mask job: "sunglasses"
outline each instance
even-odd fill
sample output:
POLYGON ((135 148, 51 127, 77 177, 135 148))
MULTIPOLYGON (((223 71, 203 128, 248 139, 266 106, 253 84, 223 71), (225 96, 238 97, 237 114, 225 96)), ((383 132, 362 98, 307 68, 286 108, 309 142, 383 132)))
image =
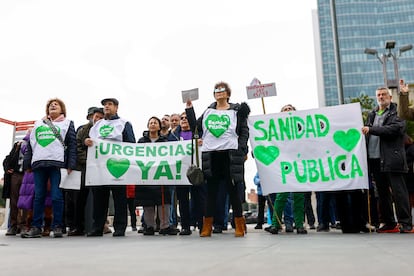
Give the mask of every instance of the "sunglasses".
POLYGON ((218 93, 226 91, 226 88, 224 87, 219 87, 214 89, 214 93, 218 93))
POLYGON ((183 117, 185 116, 179 118, 182 120, 187 119, 187 117, 183 117))

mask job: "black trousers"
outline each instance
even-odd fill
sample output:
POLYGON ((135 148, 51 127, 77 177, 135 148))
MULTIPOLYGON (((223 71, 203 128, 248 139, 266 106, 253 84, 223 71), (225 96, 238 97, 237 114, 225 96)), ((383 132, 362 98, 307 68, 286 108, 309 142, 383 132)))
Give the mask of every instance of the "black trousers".
POLYGON ((381 172, 380 159, 369 159, 369 169, 373 176, 377 189, 379 197, 380 221, 386 224, 392 224, 396 223, 394 218, 393 203, 394 202, 398 222, 404 225, 412 225, 411 210, 409 202, 409 197, 406 184, 405 183, 405 176, 403 173, 385 172, 381 172))
POLYGON ((92 188, 94 201, 93 202, 93 231, 102 231, 107 217, 109 201, 110 192, 112 191, 113 198, 115 211, 113 225, 115 232, 125 232, 127 225, 127 209, 126 186, 124 185, 117 186, 97 186, 92 188))
POLYGON ((212 171, 213 177, 207 179, 207 204, 206 217, 212 217, 215 215, 216 203, 217 199, 218 199, 219 185, 223 185, 226 187, 233 210, 233 217, 242 217, 242 206, 238 188, 237 183, 232 183, 230 175, 230 163, 229 156, 228 152, 224 151, 225 152, 214 152, 211 154, 212 162, 212 171))

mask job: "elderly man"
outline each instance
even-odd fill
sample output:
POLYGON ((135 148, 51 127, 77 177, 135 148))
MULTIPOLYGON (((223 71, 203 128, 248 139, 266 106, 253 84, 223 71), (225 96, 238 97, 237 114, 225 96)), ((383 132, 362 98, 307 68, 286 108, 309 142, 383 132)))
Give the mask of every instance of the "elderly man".
MULTIPOLYGON (((113 225, 115 230, 112 236, 116 237, 125 236, 125 232, 127 224, 127 210, 126 185, 107 186, 109 185, 95 186, 92 191, 94 200, 93 209, 93 230, 86 235, 89 237, 103 235, 103 229, 107 216, 108 204, 110 192, 111 190, 113 195, 115 211, 113 225)), ((102 99, 101 103, 104 107, 104 118, 96 122, 89 131, 90 138, 85 139, 85 145, 89 146, 93 146, 93 139, 98 139, 135 143, 135 137, 131 123, 119 117, 117 113, 119 103, 117 99, 113 98, 102 99), (110 133, 106 133, 103 137, 100 129, 109 127, 113 129, 110 133)))
POLYGON ((378 233, 408 233, 412 232, 412 223, 407 188, 405 183, 404 174, 408 171, 404 146, 405 125, 405 121, 399 118, 397 114, 397 105, 391 102, 392 96, 390 90, 384 86, 376 90, 376 96, 378 107, 369 113, 366 124, 362 129, 362 133, 366 135, 367 139, 368 165, 377 187, 379 198, 379 202, 382 221, 384 225, 378 229, 378 233), (395 206, 399 226, 395 220, 393 209, 393 199, 395 206))

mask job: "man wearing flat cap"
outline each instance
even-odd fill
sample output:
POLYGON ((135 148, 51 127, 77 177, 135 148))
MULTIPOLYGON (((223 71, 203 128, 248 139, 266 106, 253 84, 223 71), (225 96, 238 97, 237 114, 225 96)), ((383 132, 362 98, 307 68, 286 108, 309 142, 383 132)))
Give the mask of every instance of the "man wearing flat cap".
MULTIPOLYGON (((107 218, 107 214, 109 197, 111 190, 113 196, 115 211, 113 225, 115 231, 113 234, 114 237, 125 236, 125 232, 127 224, 127 210, 126 185, 103 185, 101 186, 96 186, 92 188, 94 201, 93 206, 93 224, 92 231, 87 234, 88 237, 95 236, 103 236, 103 227, 107 218)), ((117 99, 113 98, 106 98, 101 101, 104 108, 104 119, 100 120, 93 125, 89 132, 90 138, 85 139, 85 145, 89 146, 93 146, 93 140, 99 139, 135 143, 136 141, 131 123, 124 119, 119 117, 117 113, 119 103, 117 99), (111 128, 112 131, 104 136, 103 137, 100 131, 101 128, 111 128)))

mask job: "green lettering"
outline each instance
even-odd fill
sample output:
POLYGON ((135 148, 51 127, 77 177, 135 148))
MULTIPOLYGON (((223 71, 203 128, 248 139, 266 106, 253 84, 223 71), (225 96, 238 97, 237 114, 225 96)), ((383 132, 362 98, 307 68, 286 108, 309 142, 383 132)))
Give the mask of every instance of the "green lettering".
POLYGON ((337 175, 340 179, 348 179, 349 177, 349 175, 346 175, 342 174, 341 169, 341 163, 346 161, 346 157, 345 155, 341 155, 337 157, 336 156, 335 162, 335 166, 334 164, 335 171, 337 175))
POLYGON ((167 156, 168 154, 168 148, 165 146, 159 146, 158 149, 158 155, 161 156, 167 156))
POLYGON ((133 154, 134 149, 133 148, 132 146, 125 146, 123 149, 123 154, 127 156, 132 156, 133 154))
POLYGON ((330 124, 328 118, 325 116, 321 114, 316 114, 315 116, 315 120, 317 125, 317 129, 318 137, 322 137, 326 136, 329 132, 330 128, 330 124))
POLYGON ((355 178, 355 177, 357 173, 359 177, 361 177, 363 176, 363 172, 361 168, 358 160, 354 153, 353 155, 352 153, 351 164, 351 178, 355 178))
POLYGON ((317 162, 314 160, 307 160, 308 169, 309 179, 310 182, 317 182, 319 178, 319 173, 317 169, 317 162))
POLYGON ((259 137, 254 137, 255 141, 260 141, 267 140, 267 134, 266 129, 262 128, 261 125, 263 125, 265 122, 261 120, 254 122, 254 128, 257 130, 262 132, 263 134, 263 136, 259 137))
POLYGON ((135 156, 143 157, 145 156, 144 151, 144 147, 142 146, 136 146, 135 149, 135 156))
POLYGON ((306 138, 309 138, 310 135, 308 134, 312 133, 314 137, 317 137, 316 134, 315 128, 313 120, 314 119, 310 116, 312 115, 307 115, 306 118, 306 138))
POLYGON ((292 172, 292 167, 290 163, 288 162, 281 162, 280 164, 282 175, 282 184, 286 184, 286 175, 287 175, 292 172))
POLYGON ((176 156, 180 156, 178 155, 185 156, 185 152, 183 147, 181 144, 177 146, 175 153, 172 153, 176 156))
POLYGON ((107 144, 100 143, 99 148, 99 152, 102 156, 103 155, 109 154, 110 150, 110 144, 107 143, 107 144), (106 145, 106 147, 104 150, 103 146, 106 145))
POLYGON ((147 146, 146 149, 146 155, 147 157, 151 156, 152 157, 156 157, 156 147, 154 146, 147 146))
POLYGON ((167 179, 172 180, 173 178, 172 172, 170 167, 167 161, 161 161, 156 171, 154 176, 154 180, 158 180, 162 177, 167 177, 167 179))
POLYGON ((299 183, 306 183, 308 177, 307 174, 307 168, 306 163, 308 163, 304 160, 302 160, 303 170, 303 175, 300 175, 300 174, 296 160, 294 163, 294 167, 296 179, 297 179, 299 183))
POLYGON ((117 155, 122 155, 121 150, 122 150, 122 146, 117 144, 112 144, 112 155, 119 154, 117 155))
POLYGON ((280 140, 279 139, 277 131, 277 128, 275 123, 273 119, 273 118, 269 120, 269 126, 268 141, 271 141, 272 139, 273 136, 276 141, 280 140))
POLYGON ((294 131, 295 137, 297 139, 301 139, 302 137, 305 133, 305 129, 304 124, 305 126, 303 119, 295 116, 295 117, 292 118, 292 127, 294 131))
POLYGON ((325 170, 324 166, 322 162, 322 159, 320 159, 318 160, 320 172, 321 178, 321 180, 325 182, 330 180, 328 176, 325 175, 325 170))
POLYGON ((280 137, 283 142, 284 140, 285 135, 289 141, 290 140, 292 139, 291 126, 290 121, 288 117, 286 117, 284 122, 282 118, 279 118, 278 121, 280 132, 281 137, 280 137))
POLYGON ((136 162, 139 168, 141 169, 142 173, 142 180, 148 180, 148 173, 151 168, 154 164, 156 162, 152 161, 148 162, 148 164, 146 165, 141 161, 137 160, 136 162))

